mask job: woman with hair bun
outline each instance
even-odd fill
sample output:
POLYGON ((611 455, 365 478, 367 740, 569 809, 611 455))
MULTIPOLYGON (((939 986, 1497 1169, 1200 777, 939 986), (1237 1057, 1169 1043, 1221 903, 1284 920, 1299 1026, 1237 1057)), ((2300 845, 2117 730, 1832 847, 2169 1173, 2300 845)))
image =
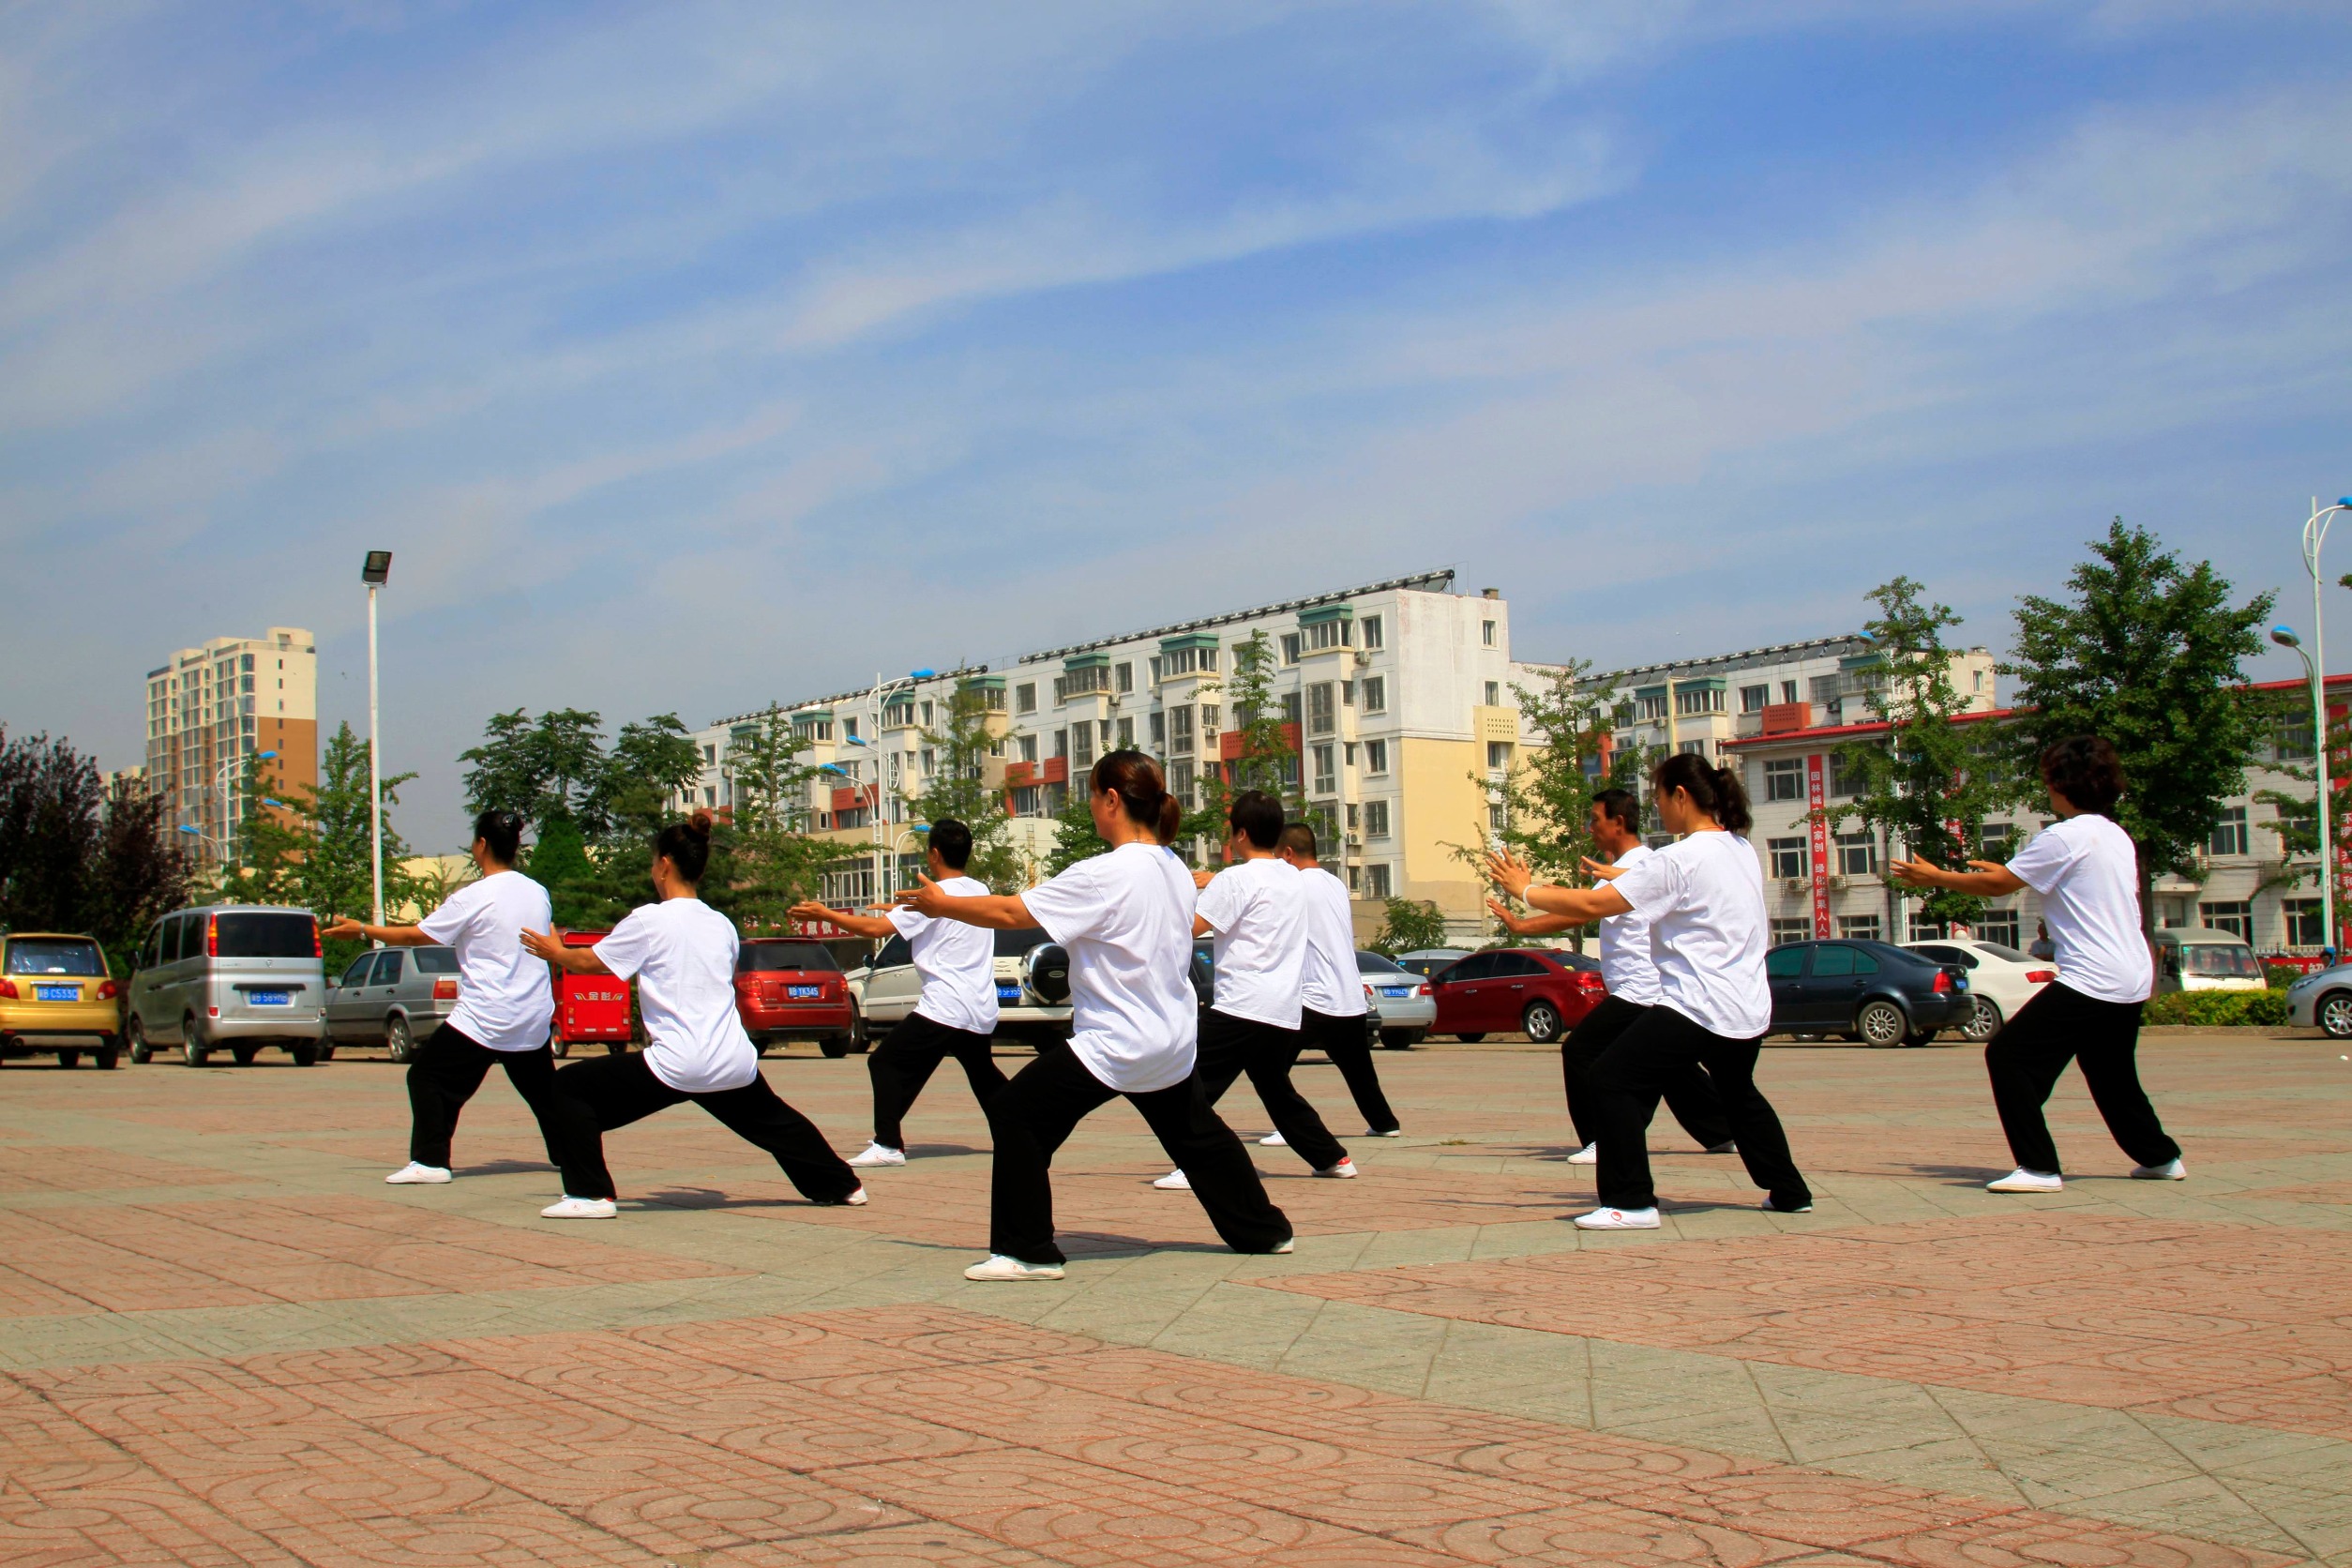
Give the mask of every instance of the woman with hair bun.
POLYGON ((1037 1056, 985 1106, 994 1140, 990 1257, 965 1271, 977 1282, 1060 1279, 1066 1259, 1055 1242, 1050 1173, 1052 1156, 1083 1117, 1122 1095, 1138 1109, 1174 1163, 1190 1176, 1193 1191, 1221 1237, 1238 1253, 1289 1252, 1292 1232, 1235 1134, 1214 1113, 1197 1072, 1198 1003, 1188 977, 1197 893, 1191 873, 1168 848, 1182 815, 1155 763, 1140 752, 1118 749, 1099 759, 1088 778, 1094 829, 1112 848, 1018 896, 957 897, 927 880, 899 901, 924 914, 999 930, 1041 927, 1069 952, 1073 1011, 1072 1037, 1040 1045, 1037 1056))
POLYGON ((1590 1068, 1597 1121, 1599 1207, 1574 1222, 1587 1229, 1658 1229, 1660 1223, 1646 1148, 1647 1130, 1663 1090, 1696 1063, 1705 1067, 1751 1180, 1768 1195, 1762 1207, 1779 1213, 1809 1213, 1813 1196, 1790 1156, 1784 1128, 1753 1079, 1763 1036, 1771 1024, 1772 1000, 1765 967, 1767 919, 1760 862, 1743 834, 1753 824, 1747 799, 1734 771, 1681 752, 1662 760, 1652 774, 1652 800, 1661 827, 1681 837, 1632 867, 1606 866, 1588 858, 1584 867, 1606 884, 1581 890, 1534 883, 1527 865, 1503 855, 1489 857, 1489 874, 1506 892, 1539 909, 1585 922, 1637 912, 1649 922, 1661 999, 1602 1052, 1590 1068))
POLYGON ((757 1050, 737 1016, 732 980, 740 940, 731 922, 701 900, 697 891, 709 859, 712 818, 699 809, 688 822, 665 826, 656 839, 652 879, 658 901, 634 910, 593 947, 565 947, 553 930, 524 930, 521 942, 536 956, 575 973, 603 973, 636 982, 648 1042, 643 1052, 591 1059, 568 1065, 556 1074, 552 1130, 565 1194, 541 1213, 548 1218, 613 1218, 616 1190, 603 1155, 602 1134, 690 1100, 736 1134, 770 1153, 799 1192, 820 1205, 862 1204, 867 1200, 857 1176, 807 1118, 781 1100, 760 1074, 757 1050))
POLYGON ((2058 973, 1988 1041, 1985 1058, 1999 1117, 2018 1168, 1988 1184, 1997 1192, 2056 1192, 2064 1186, 2058 1157, 2043 1108, 2070 1060, 2078 1061, 2094 1101, 2117 1143, 2136 1162, 2131 1176, 2146 1180, 2183 1180, 2180 1148, 2165 1132, 2136 1075, 2135 1051, 2142 1009, 2153 988, 2154 972, 2138 898, 2137 854, 2131 837, 2112 818, 2125 783, 2114 747, 2103 738, 2085 736, 2052 744, 2040 758, 2041 774, 2058 822, 2033 837, 2008 864, 1970 860, 1968 871, 1951 871, 1916 859, 1892 863, 1892 875, 1910 886, 1996 897, 2028 886, 2041 896, 2058 973))

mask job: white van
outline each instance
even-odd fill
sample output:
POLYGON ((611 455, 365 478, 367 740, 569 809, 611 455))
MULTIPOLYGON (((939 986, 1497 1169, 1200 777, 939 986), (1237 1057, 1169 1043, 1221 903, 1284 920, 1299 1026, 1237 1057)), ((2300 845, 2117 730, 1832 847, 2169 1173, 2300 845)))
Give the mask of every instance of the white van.
POLYGON ((2163 928, 2154 933, 2158 970, 2156 989, 2159 994, 2187 990, 2262 990, 2269 983, 2262 965, 2247 942, 2230 931, 2202 927, 2163 928))
POLYGON ((158 921, 137 953, 123 1024, 131 1060, 144 1063, 160 1045, 177 1045, 187 1064, 202 1067, 214 1048, 226 1048, 238 1065, 249 1065, 264 1047, 283 1048, 298 1066, 318 1062, 325 1033, 325 989, 318 924, 311 912, 293 907, 208 906, 177 912, 158 921))

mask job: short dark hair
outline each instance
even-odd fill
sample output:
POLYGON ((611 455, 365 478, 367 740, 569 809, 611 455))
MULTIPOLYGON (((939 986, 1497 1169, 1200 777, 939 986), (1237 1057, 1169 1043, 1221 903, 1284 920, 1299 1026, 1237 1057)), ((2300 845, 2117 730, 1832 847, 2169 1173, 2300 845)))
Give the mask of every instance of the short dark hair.
POLYGON ((672 823, 663 828, 656 837, 655 850, 656 858, 669 857, 676 872, 689 884, 699 884, 706 869, 710 852, 713 817, 707 810, 697 809, 686 822, 672 823))
POLYGON ((973 845, 972 833, 963 822, 950 818, 942 818, 932 824, 927 838, 928 847, 939 853, 942 863, 951 869, 961 870, 968 865, 973 845))
POLYGON ((492 859, 503 866, 512 867, 517 860, 524 821, 520 814, 501 807, 480 812, 475 822, 475 837, 484 844, 492 859))
POLYGON ((1319 847, 1316 832, 1311 823, 1303 821, 1289 823, 1282 829, 1278 846, 1309 860, 1319 859, 1319 847))
POLYGON ((1284 826, 1284 807, 1276 798, 1263 791, 1249 790, 1235 797, 1229 807, 1229 822, 1233 831, 1244 835, 1255 849, 1271 851, 1277 847, 1284 826))
POLYGON ((1592 804, 1605 816, 1621 825, 1627 832, 1637 834, 1640 830, 1640 811, 1637 798, 1633 792, 1620 788, 1607 788, 1592 795, 1592 804))
POLYGON ((2125 780, 2115 747, 2103 737, 2085 735, 2059 741, 2045 748, 2039 761, 2043 780, 2079 811, 2112 817, 2114 807, 2125 790, 2125 780))

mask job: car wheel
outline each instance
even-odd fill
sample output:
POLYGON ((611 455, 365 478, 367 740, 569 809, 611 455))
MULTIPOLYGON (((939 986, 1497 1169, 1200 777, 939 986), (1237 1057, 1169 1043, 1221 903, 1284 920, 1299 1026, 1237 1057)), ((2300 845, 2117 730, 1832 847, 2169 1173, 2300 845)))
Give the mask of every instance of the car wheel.
POLYGON ((1559 1039, 1563 1031, 1562 1018, 1557 1007, 1549 1002, 1539 1000, 1529 1004, 1523 1012, 1523 1031, 1532 1043, 1549 1044, 1559 1039))
POLYGON ((2315 1011, 2315 1018, 2322 1030, 2329 1038, 2341 1040, 2352 1037, 2352 992, 2332 992, 2321 1000, 2315 1011))
POLYGON ((1939 1032, 1936 1030, 1921 1030, 1907 1034, 1902 1041, 1906 1047, 1915 1048, 1923 1047, 1937 1040, 1939 1032))
POLYGON ((1380 1040, 1383 1048, 1394 1050, 1410 1050, 1420 1038, 1418 1032, 1408 1030, 1393 1030, 1381 1032, 1380 1040))
POLYGON ((1987 1041, 2001 1028, 2004 1021, 1999 1007, 1987 997, 1977 996, 1971 1016, 1959 1032, 1963 1038, 1976 1042, 1987 1041))
POLYGON ((192 1068, 205 1066, 210 1048, 203 1041, 195 1017, 190 1013, 183 1018, 182 1050, 184 1062, 192 1068))
POLYGON ((1482 1042, 1486 1036, 1485 1032, 1475 1032, 1473 1033, 1461 1033, 1456 1034, 1456 1039, 1461 1042, 1473 1044, 1482 1042))
POLYGON ((259 1056, 259 1047, 249 1046, 234 1046, 230 1048, 233 1058, 238 1066, 250 1066, 259 1056))
POLYGON ((1908 1023, 1901 1008, 1885 1000, 1874 1000, 1864 1003, 1856 1015, 1854 1033, 1866 1045, 1879 1048, 1894 1047, 1910 1032, 1908 1023))
POLYGON ((324 1042, 317 1048, 317 1061, 322 1062, 331 1062, 335 1056, 337 1046, 331 1042, 324 1042))
POLYGON ((146 1037, 143 1022, 134 1013, 128 1021, 127 1032, 130 1059, 134 1063, 143 1064, 149 1062, 152 1056, 152 1047, 146 1037))
POLYGON ((98 1048, 93 1054, 94 1063, 98 1070, 105 1071, 116 1070, 118 1064, 120 1052, 118 1047, 108 1046, 98 1048))
POLYGON ((414 1060, 416 1051, 409 1021, 403 1017, 396 1016, 387 1020, 385 1028, 385 1043, 392 1062, 405 1063, 414 1060))
POLYGON ((314 1065, 319 1059, 319 1048, 316 1045, 299 1044, 290 1048, 290 1055, 294 1065, 298 1067, 309 1067, 314 1065))
POLYGON ((63 1048, 56 1053, 59 1067, 68 1069, 78 1067, 82 1053, 78 1048, 63 1048))

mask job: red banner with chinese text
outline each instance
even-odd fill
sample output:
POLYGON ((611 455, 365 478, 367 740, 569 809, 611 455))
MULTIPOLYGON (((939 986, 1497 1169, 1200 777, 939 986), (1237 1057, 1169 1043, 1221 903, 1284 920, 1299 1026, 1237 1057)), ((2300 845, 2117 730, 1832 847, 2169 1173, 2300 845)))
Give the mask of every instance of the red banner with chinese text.
POLYGON ((1826 802, 1825 760, 1823 754, 1810 754, 1806 761, 1810 827, 1811 872, 1814 934, 1818 939, 1832 935, 1829 879, 1829 828, 1823 813, 1826 802))

